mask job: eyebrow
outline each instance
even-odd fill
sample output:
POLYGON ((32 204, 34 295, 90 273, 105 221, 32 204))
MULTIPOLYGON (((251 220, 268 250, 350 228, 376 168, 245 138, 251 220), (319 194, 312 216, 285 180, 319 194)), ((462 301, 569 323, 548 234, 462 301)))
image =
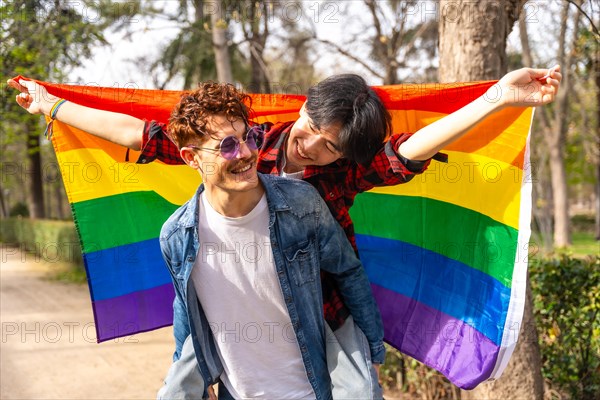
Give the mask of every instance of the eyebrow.
MULTIPOLYGON (((318 131, 319 134, 323 134, 321 132, 321 128, 318 127, 311 118, 307 116, 307 122, 309 126, 312 131, 318 131)), ((329 140, 325 139, 327 143, 329 143, 334 149, 336 151, 340 153, 343 153, 340 147, 335 143, 329 140)), ((326 131, 325 131, 325 133, 330 133, 326 131)))

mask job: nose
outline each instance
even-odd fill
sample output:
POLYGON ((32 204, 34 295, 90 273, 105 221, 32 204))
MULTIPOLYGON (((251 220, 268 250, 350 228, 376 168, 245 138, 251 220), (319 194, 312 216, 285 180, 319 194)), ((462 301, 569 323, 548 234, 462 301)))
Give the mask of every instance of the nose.
POLYGON ((322 145, 322 143, 323 139, 318 135, 310 135, 304 139, 304 152, 309 153, 319 149, 322 145))
POLYGON ((252 155, 252 151, 248 146, 246 141, 239 143, 239 150, 236 156, 236 158, 244 159, 252 155))

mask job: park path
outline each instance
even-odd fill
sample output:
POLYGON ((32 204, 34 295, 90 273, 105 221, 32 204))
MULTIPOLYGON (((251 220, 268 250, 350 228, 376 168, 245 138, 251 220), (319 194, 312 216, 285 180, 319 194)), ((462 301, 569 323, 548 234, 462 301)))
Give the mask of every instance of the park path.
POLYGON ((58 265, 44 262, 31 255, 0 245, 0 320, 1 324, 0 361, 0 399, 154 399, 170 364, 174 347, 171 327, 99 344, 96 343, 92 311, 87 285, 56 282, 47 278, 58 265))

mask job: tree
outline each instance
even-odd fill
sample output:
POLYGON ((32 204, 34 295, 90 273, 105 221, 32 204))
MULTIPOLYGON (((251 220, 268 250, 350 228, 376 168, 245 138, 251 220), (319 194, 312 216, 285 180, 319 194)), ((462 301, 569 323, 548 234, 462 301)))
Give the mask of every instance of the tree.
MULTIPOLYGON (((149 65, 149 70, 158 89, 163 89, 176 78, 183 78, 183 89, 189 89, 194 87, 203 80, 217 79, 217 75, 212 35, 210 29, 210 16, 206 18, 203 0, 180 0, 175 9, 155 8, 151 1, 143 2, 146 6, 142 8, 140 15, 152 18, 160 18, 176 24, 179 30, 176 36, 160 49, 160 56, 156 59, 150 59, 151 56, 143 57, 139 60, 141 65, 149 65)), ((214 11, 219 7, 213 7, 214 11)))
POLYGON ((211 23, 213 47, 215 55, 215 59, 218 81, 233 83, 233 77, 227 42, 227 24, 223 17, 223 5, 221 1, 216 1, 212 4, 216 7, 210 12, 211 18, 211 23))
POLYGON ((238 13, 240 25, 246 42, 248 46, 250 65, 250 74, 249 91, 257 93, 271 93, 272 89, 264 56, 266 45, 270 34, 269 23, 269 16, 278 3, 271 1, 259 1, 245 0, 235 2, 240 9, 238 13))
POLYGON ((508 60, 506 53, 506 40, 515 22, 520 8, 525 0, 510 0, 502 2, 485 2, 479 3, 467 1, 441 1, 440 5, 439 44, 440 63, 439 70, 439 78, 441 82, 466 81, 477 79, 498 79, 500 74, 507 72, 508 60))
MULTIPOLYGON (((550 172, 550 182, 553 217, 553 241, 555 247, 563 247, 571 244, 570 229, 567 171, 567 162, 569 158, 567 153, 568 133, 574 127, 573 113, 574 105, 583 103, 574 89, 582 79, 577 75, 584 75, 584 80, 594 73, 593 61, 597 52, 597 39, 585 40, 586 36, 590 37, 591 31, 582 32, 580 27, 582 12, 581 5, 582 1, 576 2, 564 2, 561 7, 558 34, 556 40, 558 47, 555 59, 560 63, 563 77, 562 88, 553 106, 541 110, 537 114, 543 137, 543 143, 546 149, 547 159, 540 162, 541 167, 545 166, 543 161, 547 161, 550 172), (582 55, 581 45, 582 39, 590 43, 591 50, 587 56, 582 55), (587 63, 587 71, 583 74, 578 74, 579 65, 586 57, 590 59, 587 63), (570 39, 568 33, 573 32, 570 39)), ((544 62, 544 60, 536 60, 530 49, 526 22, 520 22, 520 33, 524 56, 531 62, 544 62)), ((593 81, 587 84, 581 86, 593 86, 593 81)), ((580 127, 580 131, 586 131, 580 127)))
POLYGON ((435 52, 435 42, 437 38, 437 25, 433 19, 421 21, 417 18, 411 18, 423 3, 419 1, 410 1, 390 0, 384 1, 364 0, 365 13, 370 17, 357 33, 353 35, 348 32, 349 39, 342 43, 319 37, 313 32, 314 38, 335 51, 359 64, 375 76, 381 79, 384 85, 393 85, 401 82, 400 72, 409 72, 412 80, 418 75, 425 75, 425 81, 435 69, 431 64, 423 69, 423 58, 428 59, 434 58, 435 52), (359 41, 364 42, 370 49, 369 57, 358 57, 353 55, 352 46, 359 41))
MULTIPOLYGON (((508 58, 506 54, 506 40, 523 4, 522 0, 510 0, 503 2, 485 2, 479 3, 442 0, 440 4, 441 15, 439 33, 440 64, 439 75, 440 81, 448 82, 498 79, 507 72, 508 58)), ((541 361, 536 329, 532 313, 531 292, 528 285, 523 322, 520 331, 520 339, 513 355, 501 379, 495 382, 482 384, 470 392, 462 391, 462 399, 543 399, 543 379, 541 373, 541 361)))
MULTIPOLYGON (((3 85, 7 79, 18 74, 22 74, 42 79, 63 79, 70 67, 79 65, 81 59, 89 57, 91 48, 98 44, 106 44, 102 34, 105 28, 119 19, 127 12, 125 8, 113 9, 110 14, 95 13, 102 16, 98 22, 92 24, 87 19, 87 15, 98 11, 98 3, 89 1, 73 2, 62 0, 15 0, 0 3, 1 27, 2 25, 0 55, 2 62, 1 80, 3 85)), ((33 219, 45 217, 44 197, 42 183, 42 159, 40 153, 40 117, 25 114, 14 101, 12 90, 2 90, 2 102, 3 118, 0 122, 3 134, 3 145, 25 138, 26 156, 29 165, 20 167, 28 172, 27 193, 30 215, 33 219)), ((103 6, 111 6, 112 2, 103 2, 103 6)))

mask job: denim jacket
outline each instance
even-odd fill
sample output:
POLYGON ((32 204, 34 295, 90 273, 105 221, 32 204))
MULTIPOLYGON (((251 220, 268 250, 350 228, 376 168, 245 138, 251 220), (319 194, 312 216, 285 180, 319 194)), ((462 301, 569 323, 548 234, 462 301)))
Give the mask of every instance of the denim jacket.
MULTIPOLYGON (((269 226, 274 262, 284 299, 298 343, 306 372, 317 399, 331 400, 331 384, 326 361, 322 292, 320 285, 320 268, 334 275, 346 305, 369 342, 372 361, 378 364, 384 362, 383 325, 365 271, 342 230, 315 189, 303 181, 286 179, 275 176, 258 174, 266 193, 269 213, 269 226)), ((174 332, 176 344, 174 360, 179 359, 184 341, 191 334, 199 369, 205 383, 210 386, 218 381, 223 369, 209 325, 197 297, 190 275, 199 250, 198 223, 199 196, 205 187, 201 184, 194 197, 178 209, 163 225, 160 236, 161 251, 172 276, 176 294, 174 305, 174 332)))

